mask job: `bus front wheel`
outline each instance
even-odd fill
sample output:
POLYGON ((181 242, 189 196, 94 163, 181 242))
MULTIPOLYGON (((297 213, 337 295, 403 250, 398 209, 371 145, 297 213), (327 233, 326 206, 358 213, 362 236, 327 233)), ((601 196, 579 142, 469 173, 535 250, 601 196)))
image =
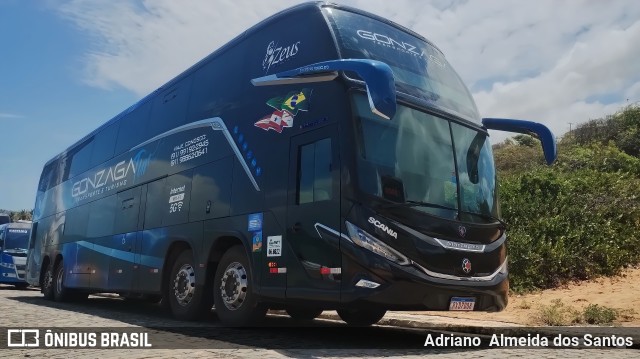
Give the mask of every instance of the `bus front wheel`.
POLYGON ((382 309, 343 309, 339 310, 336 310, 341 319, 350 325, 355 326, 368 326, 372 325, 376 323, 386 314, 386 310, 382 309))
POLYGON ((207 289, 200 286, 196 285, 196 264, 191 250, 183 250, 173 263, 168 285, 168 293, 169 305, 173 314, 176 319, 190 321, 200 319, 210 311, 212 307, 211 299, 207 289))
POLYGON ((215 302, 215 310, 222 323, 231 326, 244 326, 256 323, 263 319, 266 313, 267 308, 258 302, 255 294, 253 294, 251 272, 248 259, 242 246, 235 246, 226 251, 220 261, 216 271, 213 289, 215 302))

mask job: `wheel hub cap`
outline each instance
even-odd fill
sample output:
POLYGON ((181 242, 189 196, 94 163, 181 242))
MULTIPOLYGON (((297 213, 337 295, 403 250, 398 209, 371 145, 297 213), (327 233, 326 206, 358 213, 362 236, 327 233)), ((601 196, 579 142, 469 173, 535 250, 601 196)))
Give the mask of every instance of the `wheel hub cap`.
POLYGON ((245 301, 247 290, 247 274, 243 265, 237 262, 233 262, 227 267, 222 277, 220 289, 223 302, 229 310, 236 310, 240 308, 245 301))
POLYGON ((174 295, 177 301, 181 306, 185 306, 189 304, 193 298, 195 290, 195 271, 193 267, 189 264, 184 264, 177 273, 174 279, 174 295))

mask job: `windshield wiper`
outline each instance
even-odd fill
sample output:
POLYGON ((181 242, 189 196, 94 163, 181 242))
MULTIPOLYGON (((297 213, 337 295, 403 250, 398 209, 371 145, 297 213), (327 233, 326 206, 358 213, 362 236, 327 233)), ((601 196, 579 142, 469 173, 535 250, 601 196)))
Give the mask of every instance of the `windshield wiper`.
POLYGON ((416 206, 434 208, 456 211, 456 212, 473 215, 477 216, 489 221, 493 221, 498 222, 503 226, 506 231, 508 225, 502 220, 496 217, 490 215, 473 212, 466 211, 438 204, 420 201, 408 200, 402 203, 391 203, 393 204, 380 205, 379 208, 388 209, 386 208, 405 207, 412 207, 416 206))
POLYGON ((490 215, 473 212, 465 211, 460 209, 460 213, 469 214, 477 216, 489 221, 494 221, 498 222, 503 226, 506 231, 507 228, 507 223, 502 220, 496 217, 490 215))
POLYGON ((418 201, 408 200, 402 203, 395 203, 383 205, 379 207, 384 209, 388 208, 401 207, 412 207, 416 206, 425 207, 435 208, 448 210, 457 211, 457 209, 433 203, 418 201))

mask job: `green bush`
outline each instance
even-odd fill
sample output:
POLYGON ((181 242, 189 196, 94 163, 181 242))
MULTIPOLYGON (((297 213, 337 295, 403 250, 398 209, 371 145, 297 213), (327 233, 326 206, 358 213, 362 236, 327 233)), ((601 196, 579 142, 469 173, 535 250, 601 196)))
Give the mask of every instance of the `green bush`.
POLYGON ((495 163, 497 171, 502 175, 521 172, 533 169, 544 165, 544 159, 540 145, 532 147, 519 144, 506 143, 495 146, 494 151, 495 163))
POLYGON ((585 308, 583 313, 584 321, 589 324, 611 324, 617 319, 618 315, 618 311, 612 308, 604 306, 600 306, 596 304, 590 304, 585 308))
POLYGON ((640 176, 640 158, 629 155, 621 150, 612 142, 604 144, 598 142, 582 146, 571 145, 561 149, 556 164, 558 170, 565 171, 572 171, 587 168, 605 172, 615 172, 628 173, 636 176, 640 176))
POLYGON ((612 308, 595 304, 590 304, 581 311, 576 309, 569 305, 564 304, 560 299, 554 299, 550 305, 541 305, 537 313, 537 317, 538 321, 546 325, 553 326, 563 326, 586 323, 598 325, 607 324, 612 324, 621 317, 625 317, 622 311, 612 308))
POLYGON ((537 317, 538 320, 544 324, 550 326, 565 326, 574 324, 578 324, 582 322, 582 314, 577 310, 565 304, 559 299, 554 299, 550 305, 542 305, 539 310, 537 317))
MULTIPOLYGON (((614 275, 627 266, 640 262, 640 214, 640 178, 626 170, 632 167, 624 165, 625 171, 605 172, 603 167, 595 161, 588 160, 587 156, 581 159, 576 164, 584 160, 585 165, 541 167, 501 177, 500 193, 502 216, 509 225, 508 240, 509 263, 512 289, 518 291, 554 287, 569 280, 590 278, 601 275, 614 275)), ((619 170, 617 165, 607 170, 619 170)))
POLYGON ((603 143, 613 142, 620 150, 632 156, 640 157, 640 105, 636 103, 627 106, 615 113, 599 119, 594 119, 578 126, 566 139, 581 145, 588 145, 596 142, 603 143))

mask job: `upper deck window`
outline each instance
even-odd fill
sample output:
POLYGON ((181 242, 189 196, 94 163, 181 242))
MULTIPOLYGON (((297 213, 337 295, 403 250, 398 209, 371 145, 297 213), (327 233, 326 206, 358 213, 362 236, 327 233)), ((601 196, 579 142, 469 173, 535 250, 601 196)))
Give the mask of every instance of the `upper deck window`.
POLYGON ((441 52, 426 42, 400 29, 372 18, 346 11, 330 8, 328 17, 335 33, 342 58, 367 58, 382 61, 388 64, 393 71, 398 90, 420 98, 429 102, 432 106, 479 124, 479 115, 475 104, 467 88, 458 75, 444 57, 441 52))

